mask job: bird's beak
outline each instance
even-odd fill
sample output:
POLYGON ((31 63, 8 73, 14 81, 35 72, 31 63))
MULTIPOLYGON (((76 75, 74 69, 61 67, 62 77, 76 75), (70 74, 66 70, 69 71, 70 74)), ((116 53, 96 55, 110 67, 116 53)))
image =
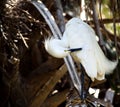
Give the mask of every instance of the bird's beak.
POLYGON ((71 48, 73 49, 63 50, 66 52, 73 52, 82 50, 82 48, 71 48))
POLYGON ((68 50, 64 50, 64 52, 71 52, 68 50))

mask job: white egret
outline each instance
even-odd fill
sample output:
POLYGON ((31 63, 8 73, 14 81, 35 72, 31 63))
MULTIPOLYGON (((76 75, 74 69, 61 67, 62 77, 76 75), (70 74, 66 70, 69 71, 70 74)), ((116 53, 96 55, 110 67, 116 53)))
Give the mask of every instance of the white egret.
POLYGON ((57 58, 62 58, 66 56, 71 52, 71 54, 75 60, 75 61, 79 61, 83 66, 84 67, 87 74, 91 79, 93 81, 95 80, 93 79, 102 80, 105 78, 105 74, 111 73, 115 68, 118 62, 119 61, 114 61, 114 62, 107 59, 102 50, 98 44, 96 40, 96 35, 93 29, 87 24, 80 19, 78 18, 73 18, 67 22, 66 26, 65 31, 62 38, 61 39, 50 37, 52 38, 49 38, 45 39, 45 48, 48 53, 53 56, 57 58))

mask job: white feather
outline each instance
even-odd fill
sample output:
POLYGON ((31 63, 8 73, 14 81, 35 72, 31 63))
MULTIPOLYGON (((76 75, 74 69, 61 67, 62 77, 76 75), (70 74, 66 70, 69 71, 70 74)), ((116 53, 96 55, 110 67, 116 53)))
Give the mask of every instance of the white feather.
POLYGON ((62 41, 62 40, 54 38, 55 37, 53 37, 45 39, 45 48, 48 53, 53 56, 57 58, 62 58, 68 55, 69 52, 67 50, 66 52, 64 51, 68 49, 66 44, 64 44, 66 43, 62 41))
POLYGON ((68 55, 69 53, 70 52, 66 51, 65 50, 77 48, 82 48, 82 50, 80 51, 73 52, 73 54, 72 54, 76 61, 78 61, 82 64, 85 69, 86 72, 90 78, 94 81, 94 79, 100 80, 104 79, 105 75, 105 74, 110 73, 114 70, 118 62, 117 61, 113 62, 107 59, 97 42, 96 39, 96 35, 93 29, 87 24, 80 19, 78 18, 72 18, 71 20, 67 22, 65 31, 61 40, 54 38, 49 38, 45 40, 45 48, 49 54, 53 56, 58 58, 62 58, 68 55))

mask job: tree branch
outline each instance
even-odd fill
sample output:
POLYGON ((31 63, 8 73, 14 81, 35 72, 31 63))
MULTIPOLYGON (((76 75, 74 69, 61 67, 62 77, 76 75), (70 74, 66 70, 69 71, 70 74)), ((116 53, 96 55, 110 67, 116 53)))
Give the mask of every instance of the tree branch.
POLYGON ((66 94, 68 93, 69 89, 65 89, 64 91, 58 93, 53 96, 52 96, 46 100, 42 106, 40 107, 57 107, 63 102, 66 100, 66 94))
POLYGON ((52 77, 51 75, 51 77, 42 88, 43 89, 41 89, 37 92, 36 96, 34 96, 33 100, 30 101, 32 102, 30 102, 28 107, 40 107, 43 103, 51 91, 58 81, 58 79, 59 81, 62 76, 63 78, 63 76, 67 71, 67 69, 65 65, 64 65, 57 71, 56 72, 52 77))
POLYGON ((104 42, 101 31, 100 30, 100 26, 97 13, 96 10, 95 4, 95 0, 92 0, 93 12, 93 17, 96 29, 96 32, 100 39, 100 45, 103 46, 104 46, 104 42))

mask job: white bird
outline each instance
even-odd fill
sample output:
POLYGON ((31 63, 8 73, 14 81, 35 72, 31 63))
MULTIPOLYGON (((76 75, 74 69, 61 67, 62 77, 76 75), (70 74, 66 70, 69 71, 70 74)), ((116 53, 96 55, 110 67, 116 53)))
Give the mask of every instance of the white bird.
POLYGON ((86 23, 81 20, 82 19, 77 18, 73 18, 67 22, 66 26, 65 31, 62 38, 60 39, 52 37, 50 38, 45 39, 45 48, 48 53, 53 56, 57 58, 62 58, 66 57, 71 51, 71 56, 72 55, 75 60, 76 61, 81 63, 85 69, 85 70, 87 74, 91 79, 93 81, 95 80, 93 79, 102 80, 105 78, 105 74, 109 74, 110 73, 114 70, 117 65, 118 61, 114 61, 114 62, 107 59, 102 50, 98 44, 96 40, 96 35, 93 29, 86 23))

